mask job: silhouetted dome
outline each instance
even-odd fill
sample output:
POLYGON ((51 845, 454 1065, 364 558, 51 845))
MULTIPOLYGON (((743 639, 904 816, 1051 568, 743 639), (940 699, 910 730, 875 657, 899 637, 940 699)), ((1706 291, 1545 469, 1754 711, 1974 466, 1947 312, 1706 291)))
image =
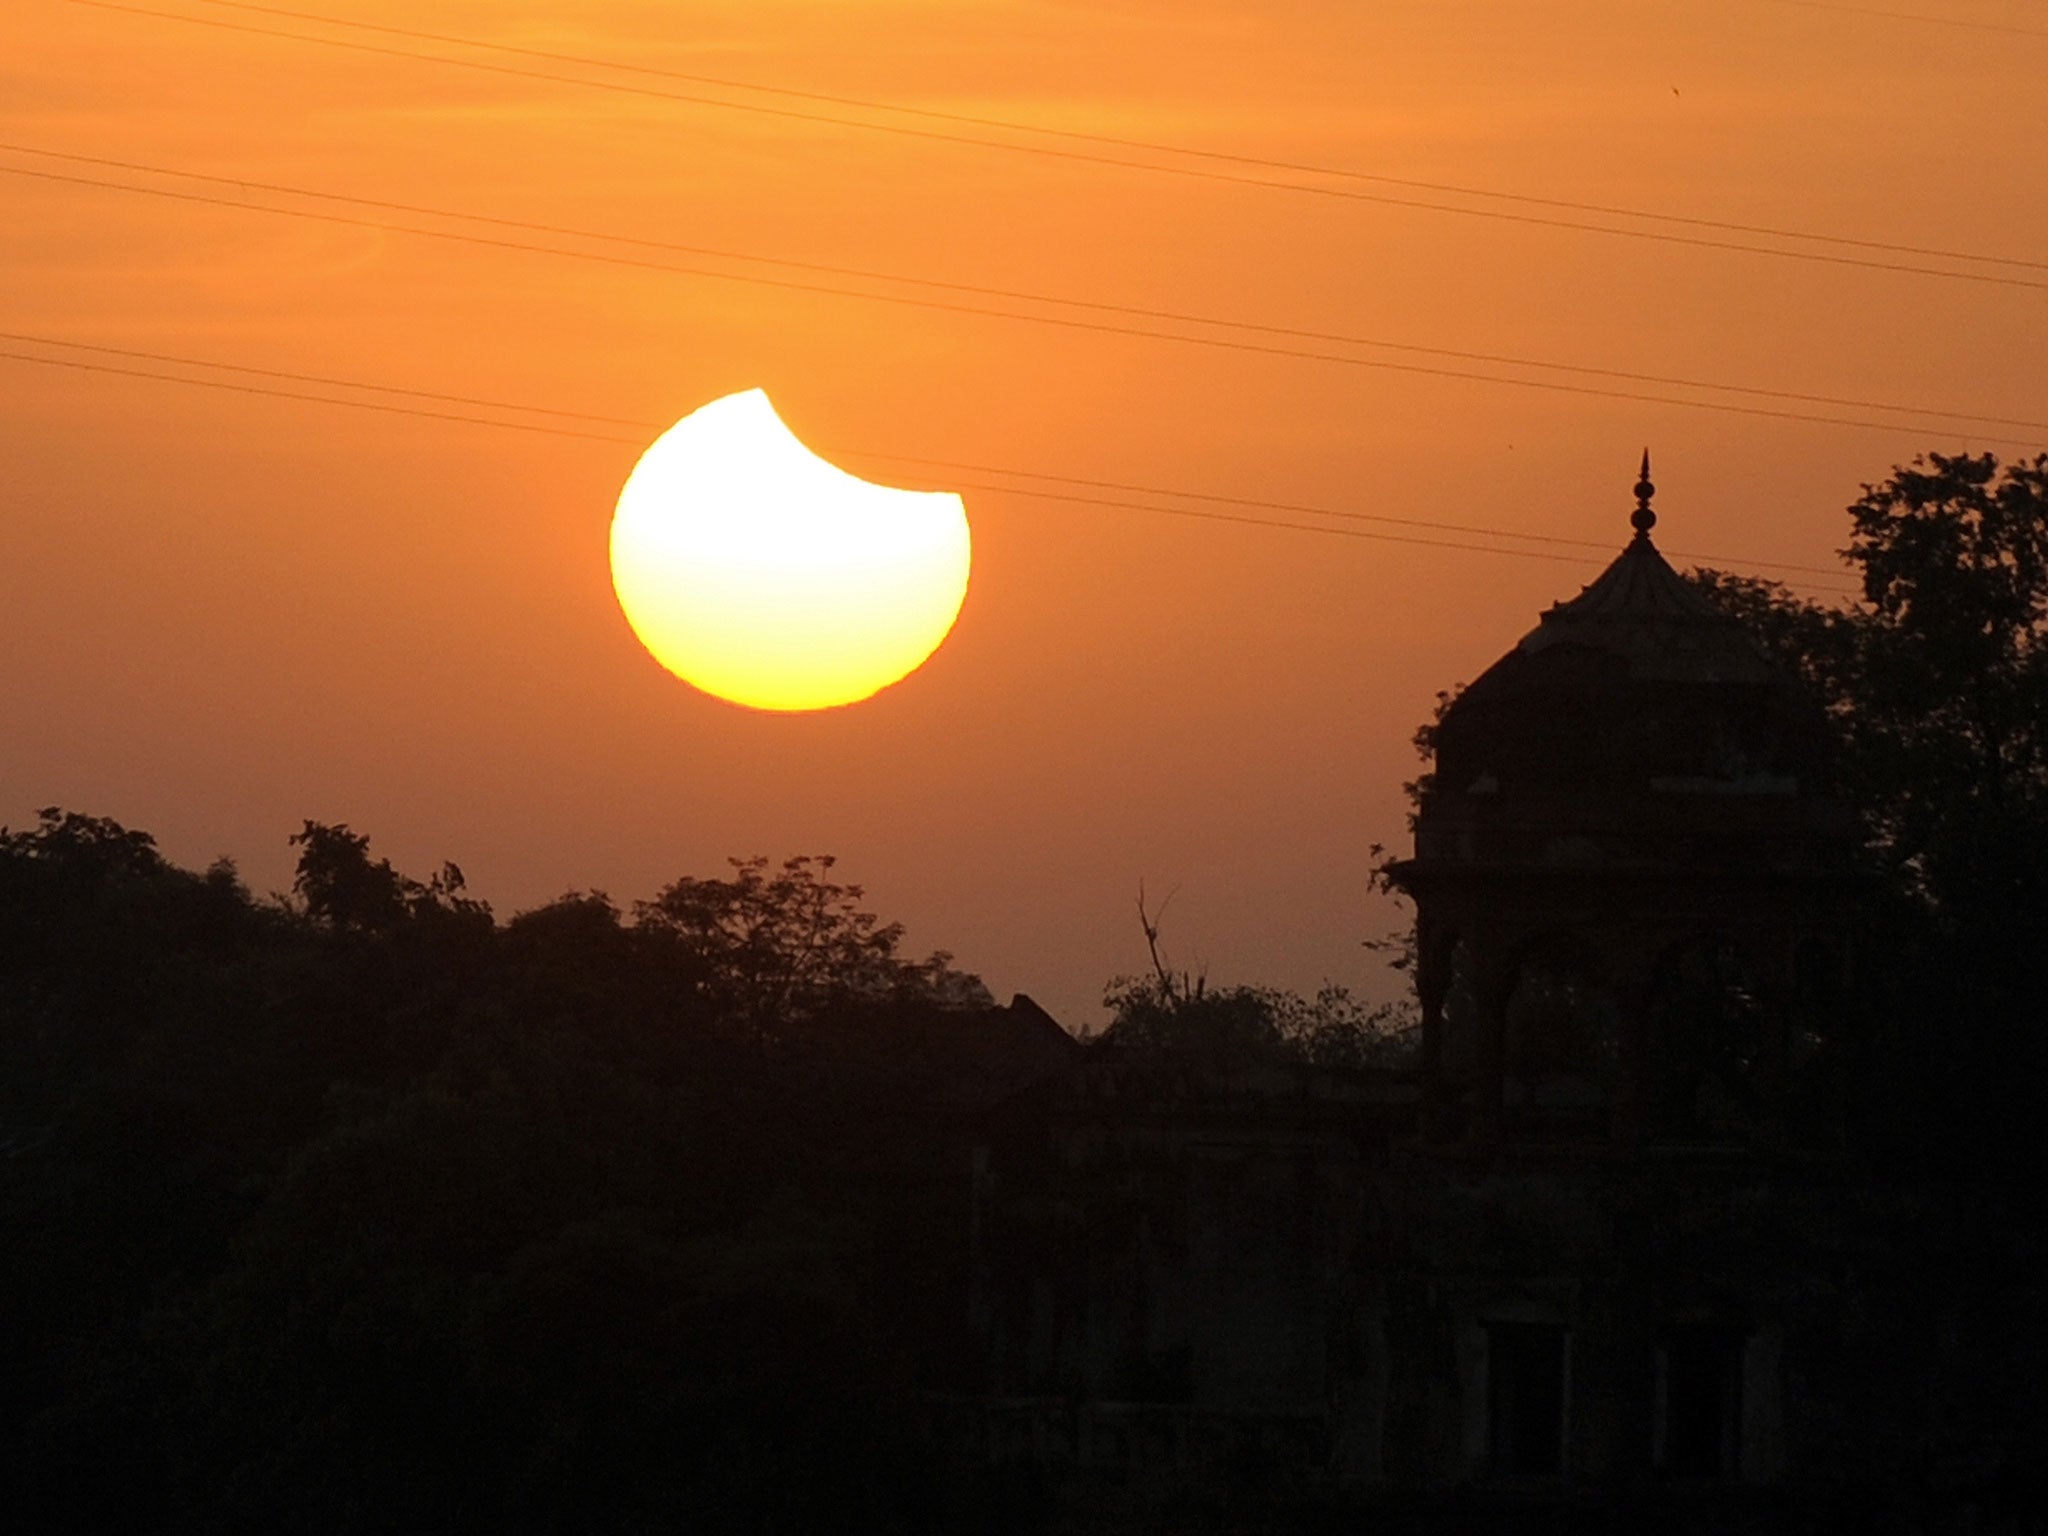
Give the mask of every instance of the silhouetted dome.
POLYGON ((1457 698, 1437 726, 1435 776, 1418 825, 1418 853, 1455 857, 1606 857, 1645 852, 1641 834, 1707 831, 1720 824, 1738 832, 1814 824, 1815 801, 1825 788, 1829 733, 1819 708, 1796 678, 1773 664, 1738 621, 1677 575, 1654 546, 1646 461, 1632 542, 1579 596, 1549 608, 1536 627, 1457 698), (1457 831, 1454 844, 1428 834, 1457 831))
POLYGON ((1534 655, 1563 646, 1589 647, 1625 657, 1634 676, 1686 682, 1752 682, 1769 680, 1773 666, 1736 620, 1673 571, 1646 534, 1638 534, 1602 575, 1571 600, 1555 604, 1511 655, 1534 655))

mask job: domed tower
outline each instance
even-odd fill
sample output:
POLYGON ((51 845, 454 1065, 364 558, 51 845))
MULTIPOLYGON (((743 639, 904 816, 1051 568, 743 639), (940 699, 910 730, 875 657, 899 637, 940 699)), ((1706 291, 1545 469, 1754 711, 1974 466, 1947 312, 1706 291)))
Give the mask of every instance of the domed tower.
POLYGON ((1724 1142, 1775 1134, 1810 1082, 1828 996, 1840 988, 1854 885, 1851 818, 1829 794, 1826 720, 1796 679, 1774 665, 1734 618, 1677 575, 1654 546, 1648 452, 1644 456, 1630 543, 1579 596, 1551 607, 1533 630, 1453 701, 1435 726, 1435 762, 1415 820, 1415 854, 1388 872, 1415 903, 1429 1134, 1445 1144, 1724 1142))

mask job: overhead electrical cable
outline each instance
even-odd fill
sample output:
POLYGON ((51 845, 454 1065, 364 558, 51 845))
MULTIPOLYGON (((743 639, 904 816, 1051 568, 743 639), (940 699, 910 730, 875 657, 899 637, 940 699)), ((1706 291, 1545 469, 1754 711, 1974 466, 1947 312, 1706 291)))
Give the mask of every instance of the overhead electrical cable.
MULTIPOLYGON (((2048 433, 2046 421, 1723 382, 1391 340, 1367 336, 1035 292, 703 246, 545 222, 531 221, 268 181, 199 172, 134 161, 0 141, 0 152, 231 188, 499 228, 910 287, 1278 337, 1608 379, 1862 410, 1875 410, 1984 426, 2013 427, 2048 433)), ((80 184, 116 190, 147 190, 125 183, 78 177, 80 184)))
MULTIPOLYGON (((78 371, 218 389, 236 393, 369 410, 426 419, 636 446, 639 440, 556 427, 530 422, 496 420, 391 403, 309 394, 268 385, 186 377, 78 359, 52 358, 0 350, 0 360, 66 368, 78 371)), ((955 485, 952 489, 978 490, 1065 502, 1086 502, 1091 505, 1289 530, 1482 553, 1525 556, 1584 566, 1585 558, 1533 550, 1453 542, 1351 528, 1263 519, 1229 513, 1092 499, 1060 492, 1041 492, 1013 485, 955 485)))
MULTIPOLYGON (((618 417, 518 402, 203 359, 29 333, 0 331, 0 341, 64 348, 131 360, 224 371, 265 379, 370 392, 476 408, 524 413, 637 429, 643 436, 580 435, 596 440, 631 445, 645 444, 645 433, 663 431, 668 424, 649 419, 618 417)), ((878 453, 871 450, 823 445, 826 453, 939 470, 1021 477, 1095 489, 1174 497, 1278 511, 1599 550, 1610 548, 1607 542, 1494 528, 1335 510, 1327 508, 1026 471, 1006 467, 878 453)), ((1817 574, 1834 574, 1822 567, 1787 567, 1817 574)), ((463 417, 453 418, 477 424, 514 425, 463 417)))
MULTIPOLYGON (((1042 473, 998 466, 879 453, 871 450, 824 445, 827 453, 929 469, 1020 477, 1093 489, 1172 497, 1345 520, 1369 522, 1597 550, 1610 549, 1608 542, 1436 521, 1352 512, 1314 506, 1042 473)), ((666 424, 649 419, 616 417, 545 406, 209 360, 26 333, 0 331, 0 340, 59 347, 136 360, 226 371, 261 378, 395 395, 400 397, 636 428, 643 433, 662 431, 666 424)), ((640 445, 646 438, 577 433, 588 440, 640 445)), ((482 425, 518 425, 468 417, 435 417, 482 425)), ((1819 574, 1835 574, 1822 567, 1784 565, 1779 568, 1819 574)), ((346 403, 292 393, 287 398, 346 403)), ((31 360, 14 353, 15 360, 31 360)))
MULTIPOLYGON (((272 380, 363 391, 479 408, 550 416, 570 420, 647 430, 661 430, 663 424, 639 418, 627 418, 465 395, 198 358, 31 333, 0 331, 0 341, 57 347, 135 360, 223 371, 272 380)), ((632 444, 645 442, 642 437, 603 435, 594 440, 632 444)))
MULTIPOLYGON (((1470 186, 1137 138, 844 95, 762 84, 638 63, 395 26, 239 0, 189 0, 197 4, 445 45, 785 98, 1126 149, 1577 212, 1882 251, 2048 270, 2048 261, 1852 237, 1470 186)), ((103 9, 119 9, 204 25, 224 25, 214 20, 94 0, 78 0, 103 9)), ((282 33, 299 41, 328 41, 282 33)), ((1784 0, 1794 5, 1814 0, 1784 0)))
POLYGON ((74 358, 48 357, 0 350, 0 359, 95 373, 189 385, 244 394, 347 407, 441 421, 519 430, 607 443, 632 444, 635 440, 612 434, 602 434, 530 422, 502 421, 380 401, 332 397, 282 389, 274 385, 240 383, 230 380, 185 377, 74 358))
MULTIPOLYGON (((1497 207, 1479 208, 1257 174, 1250 168, 1264 166, 1304 175, 1412 187, 1454 195, 1650 222, 1985 265, 2048 271, 2048 261, 1862 239, 1395 178, 1341 168, 1306 165, 958 114, 674 73, 673 78, 702 80, 725 89, 749 90, 926 118, 937 118, 1195 159, 1242 164, 1246 170, 1137 160, 1085 150, 983 137, 905 123, 870 121, 816 110, 729 100, 360 41, 295 32, 105 0, 68 0, 71 4, 229 31, 700 106, 1048 157, 1076 162, 1418 210, 1672 244, 1935 278, 2035 289, 2048 284, 1996 272, 1963 270, 1682 233, 1677 229, 1632 228, 1497 207)), ((355 27, 449 45, 557 59, 586 67, 665 74, 645 66, 587 58, 266 7, 236 7, 342 27, 355 27)), ((228 0, 194 0, 219 5, 228 0)))
MULTIPOLYGON (((603 416, 524 403, 204 359, 19 332, 0 332, 0 341, 68 349, 186 368, 231 372, 271 382, 252 383, 168 373, 87 359, 0 350, 1 360, 268 397, 639 448, 668 424, 632 418, 603 416), (411 400, 641 428, 634 437, 526 420, 507 420, 409 404, 312 393, 279 387, 279 381, 396 396, 411 400)), ((839 455, 931 469, 1021 478, 1086 489, 1202 502, 1235 508, 1546 544, 1596 552, 1612 550, 1608 542, 1282 502, 836 447, 827 450, 839 455)), ((1442 540, 1368 529, 1246 516, 1242 513, 1166 506, 1009 484, 959 482, 948 477, 947 489, 980 491, 1071 503, 1488 553, 1513 554, 1583 565, 1586 556, 1442 540)), ((1841 571, 1787 562, 1733 560, 1673 550, 1672 555, 1716 566, 1736 566, 1836 577, 1841 571)))
MULTIPOLYGON (((1825 0, 1777 0, 1778 3, 1806 9, 1873 18, 2011 35, 2048 38, 2048 29, 2031 27, 1966 18, 1897 11, 1825 0)), ((198 3, 223 3, 223 0, 198 0, 198 3)))
MULTIPOLYGON (((354 215, 233 199, 213 194, 100 179, 16 166, 0 166, 1 174, 358 228, 364 228, 492 249, 517 251, 613 266, 855 299, 1131 338, 1198 346, 1238 353, 1319 362, 1595 398, 1667 405, 1751 417, 1897 433, 1901 431, 1957 431, 1954 422, 1988 420, 1943 412, 1922 413, 1950 417, 1945 424, 1893 422, 1545 379, 1521 378, 1466 369, 1294 347, 1228 336, 1167 331, 1069 315, 1027 313, 953 300, 848 288, 820 281, 750 274, 446 229, 429 228, 354 215)), ((2010 439, 1980 438, 2000 446, 2033 446, 2010 439)), ((2031 429, 2039 423, 2017 421, 2009 423, 2031 429)))

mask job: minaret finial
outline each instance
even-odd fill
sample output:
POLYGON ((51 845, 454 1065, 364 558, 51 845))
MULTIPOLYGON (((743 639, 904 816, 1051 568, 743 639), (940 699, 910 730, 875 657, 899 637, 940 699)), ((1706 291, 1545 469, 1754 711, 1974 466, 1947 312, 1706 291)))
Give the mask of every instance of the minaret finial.
POLYGON ((1657 521, 1657 516, 1650 504, 1656 488, 1650 478, 1650 462, 1649 451, 1646 446, 1642 458, 1639 479, 1633 490, 1638 502, 1630 520, 1638 538, 1647 541, 1649 533, 1657 521))

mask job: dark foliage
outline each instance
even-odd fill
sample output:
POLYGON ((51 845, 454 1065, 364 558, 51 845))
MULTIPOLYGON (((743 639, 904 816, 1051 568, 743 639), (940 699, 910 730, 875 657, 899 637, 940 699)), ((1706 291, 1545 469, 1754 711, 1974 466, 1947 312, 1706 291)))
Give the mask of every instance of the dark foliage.
POLYGON ((196 875, 167 864, 146 834, 54 809, 36 827, 0 836, 0 1277, 7 1326, 0 1333, 0 1468, 13 1529, 171 1531, 925 1529, 961 1513, 911 1430, 906 1388, 947 1382, 958 1341, 948 1330, 965 1254, 963 1162, 942 1104, 966 1024, 987 994, 939 957, 912 962, 823 860, 739 864, 732 880, 679 881, 627 920, 605 896, 578 893, 499 925, 450 866, 426 883, 401 875, 345 826, 304 826, 293 902, 254 901, 226 864, 196 875))
MULTIPOLYGON (((1111 977, 1103 999, 1112 1016, 1099 1041, 1118 1051, 1221 1070, 1261 1065, 1288 1065, 1340 1070, 1413 1068, 1419 1055, 1419 1022, 1412 1007, 1399 1003, 1371 1005, 1334 983, 1327 983, 1311 998, 1286 989, 1241 984, 1211 988, 1205 975, 1172 968, 1161 946, 1161 922, 1171 897, 1155 913, 1149 907, 1141 884, 1136 907, 1152 965, 1149 973, 1111 977)), ((1396 944, 1374 939, 1366 947, 1391 950, 1396 944)), ((1405 969, 1406 961, 1396 957, 1393 968, 1405 969)))
POLYGON ((1875 877, 1860 965, 1859 1036, 1862 1130, 1877 1151, 1933 1171, 2002 1173, 2026 1166, 2039 1141, 2035 1097, 2048 1065, 2039 1018, 2048 987, 2048 457, 2001 467, 1993 457, 1931 455, 1871 487, 1849 508, 1853 537, 1844 555, 1861 575, 1865 601, 1847 609, 1806 602, 1777 584, 1706 570, 1693 578, 1815 691, 1836 730, 1840 795, 1860 818, 1875 877))
POLYGON ((1284 989, 1247 985, 1213 987, 1164 974, 1113 978, 1104 996, 1113 1018, 1101 1038, 1123 1050, 1203 1059, 1221 1068, 1264 1063, 1340 1069, 1409 1068, 1415 1065, 1418 1029, 1409 1011, 1397 1004, 1370 1005, 1336 984, 1327 984, 1310 998, 1284 989))

